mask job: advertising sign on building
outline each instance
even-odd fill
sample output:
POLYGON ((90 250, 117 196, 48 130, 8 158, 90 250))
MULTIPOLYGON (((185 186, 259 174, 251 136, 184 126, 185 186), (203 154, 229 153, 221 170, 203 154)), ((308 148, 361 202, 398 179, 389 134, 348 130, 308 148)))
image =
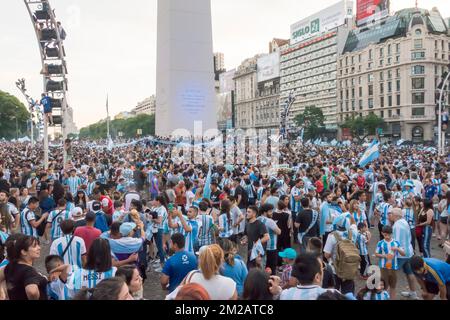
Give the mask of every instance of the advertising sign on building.
POLYGON ((352 17, 353 11, 353 1, 349 0, 343 0, 311 16, 296 23, 291 26, 291 45, 295 44, 320 34, 331 30, 344 24, 347 17, 352 17))
POLYGON ((231 129, 232 125, 232 95, 231 91, 226 93, 222 93, 218 95, 218 108, 217 112, 218 126, 219 130, 231 129))
POLYGON ((237 70, 234 69, 227 72, 221 73, 219 77, 220 89, 220 93, 225 93, 230 92, 235 90, 235 83, 233 79, 237 70))
POLYGON ((357 25, 359 26, 379 20, 389 15, 390 0, 357 0, 357 25))
POLYGON ((261 57, 257 61, 257 82, 261 82, 269 80, 280 77, 280 54, 278 51, 261 57))

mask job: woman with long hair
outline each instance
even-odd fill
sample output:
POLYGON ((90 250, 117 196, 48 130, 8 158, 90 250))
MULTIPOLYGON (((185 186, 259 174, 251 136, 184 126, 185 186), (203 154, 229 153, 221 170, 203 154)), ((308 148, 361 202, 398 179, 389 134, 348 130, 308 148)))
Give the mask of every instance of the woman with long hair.
POLYGON ((421 233, 419 238, 419 242, 424 258, 431 258, 431 248, 430 246, 432 234, 432 227, 434 214, 433 203, 432 199, 425 199, 423 202, 423 208, 420 212, 418 216, 418 223, 416 226, 416 231, 419 227, 421 229, 421 233))
POLYGON ((231 202, 228 200, 223 200, 221 203, 220 207, 221 209, 221 213, 219 217, 219 237, 222 238, 228 238, 233 235, 233 232, 231 216, 230 209, 231 211, 231 202))
POLYGON ((0 269, 0 284, 6 282, 7 293, 10 300, 47 300, 47 279, 32 266, 40 258, 41 250, 39 240, 33 237, 24 235, 15 235, 15 241, 7 241, 6 246, 7 256, 9 263, 4 269, 0 269))
POLYGON ((116 273, 115 277, 121 277, 126 283, 128 287, 130 295, 135 299, 140 300, 142 299, 143 289, 143 280, 140 274, 140 272, 136 265, 124 265, 126 266, 119 267, 116 273))
POLYGON ((224 263, 220 270, 220 274, 226 277, 230 278, 236 282, 236 289, 239 297, 242 297, 244 288, 244 282, 247 277, 248 271, 245 263, 237 254, 238 250, 236 244, 231 241, 227 239, 219 239, 218 243, 224 252, 224 263))
POLYGON ((244 285, 243 298, 245 300, 255 301, 268 300, 273 300, 273 296, 269 289, 269 281, 270 279, 268 274, 261 269, 253 268, 249 272, 244 285))
POLYGON ((74 203, 75 207, 79 207, 83 209, 87 208, 87 204, 89 201, 89 200, 84 190, 78 190, 74 200, 74 203))
POLYGON ((102 281, 94 288, 84 288, 77 293, 73 300, 94 300, 107 301, 134 300, 129 291, 126 281, 121 277, 113 277, 102 281))
POLYGON ((356 225, 360 224, 358 223, 364 223, 368 228, 367 218, 364 212, 362 212, 360 207, 359 205, 359 201, 357 200, 351 200, 349 206, 349 210, 354 220, 356 225))

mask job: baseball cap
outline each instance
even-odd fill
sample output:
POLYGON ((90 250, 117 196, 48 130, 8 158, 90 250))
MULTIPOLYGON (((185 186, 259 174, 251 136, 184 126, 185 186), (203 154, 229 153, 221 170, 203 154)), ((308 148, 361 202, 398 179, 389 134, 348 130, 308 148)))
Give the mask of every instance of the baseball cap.
POLYGON ((136 227, 136 224, 131 222, 125 222, 127 223, 122 223, 119 230, 122 236, 125 237, 129 235, 136 227))
POLYGON ((97 212, 101 210, 102 206, 102 204, 98 201, 94 201, 96 202, 93 202, 92 206, 92 210, 95 212, 97 212))
POLYGON ((83 217, 83 212, 82 208, 79 207, 75 207, 71 210, 71 214, 74 221, 77 221, 82 219, 83 217))
POLYGON ((281 252, 279 252, 279 256, 282 258, 284 258, 292 260, 296 259, 297 255, 296 251, 295 250, 291 248, 288 248, 281 252))

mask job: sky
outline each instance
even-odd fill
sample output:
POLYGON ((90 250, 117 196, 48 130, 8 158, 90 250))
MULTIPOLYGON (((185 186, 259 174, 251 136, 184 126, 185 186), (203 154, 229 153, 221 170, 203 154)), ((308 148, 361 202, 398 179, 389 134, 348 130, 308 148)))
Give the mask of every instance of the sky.
MULTIPOLYGON (((50 0, 51 5, 56 11, 57 19, 61 21, 68 35, 65 44, 68 68, 69 90, 68 98, 69 104, 74 110, 74 119, 79 129, 85 126, 106 118, 105 104, 107 93, 109 97, 109 107, 112 117, 122 111, 130 111, 138 102, 155 93, 156 81, 157 0, 50 0)), ((268 52, 268 45, 272 38, 288 39, 290 34, 290 25, 337 2, 337 0, 212 0, 213 42, 214 52, 222 52, 225 56, 225 65, 228 70, 235 68, 245 59, 260 53, 268 52)), ((35 97, 39 97, 42 89, 42 78, 39 73, 41 69, 38 45, 33 28, 23 1, 19 0, 3 0, 3 14, 0 20, 0 89, 15 95, 25 102, 15 86, 15 81, 20 78, 26 78, 28 91, 35 97)), ((430 9, 436 6, 444 17, 450 17, 450 0, 418 0, 421 8, 430 9)), ((391 0, 391 12, 415 5, 415 0, 391 0)))

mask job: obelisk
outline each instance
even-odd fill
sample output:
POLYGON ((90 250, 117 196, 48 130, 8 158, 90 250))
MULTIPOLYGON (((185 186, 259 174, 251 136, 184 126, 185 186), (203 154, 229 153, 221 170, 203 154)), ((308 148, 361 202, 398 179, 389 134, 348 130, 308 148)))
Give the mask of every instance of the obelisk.
POLYGON ((216 99, 214 85, 213 54, 211 7, 211 0, 158 0, 157 68, 156 95, 156 135, 169 136, 176 132, 188 132, 194 136, 194 124, 197 128, 195 135, 201 135, 207 130, 217 128, 216 99))

